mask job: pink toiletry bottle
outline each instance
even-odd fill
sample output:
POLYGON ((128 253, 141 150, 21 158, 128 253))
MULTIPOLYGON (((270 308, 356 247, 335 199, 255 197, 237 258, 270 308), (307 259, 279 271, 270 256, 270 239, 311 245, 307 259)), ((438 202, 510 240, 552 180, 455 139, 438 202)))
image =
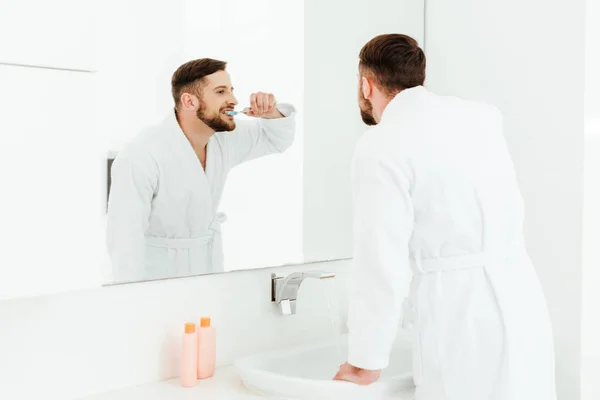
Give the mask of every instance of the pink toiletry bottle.
POLYGON ((181 366, 181 385, 186 388, 193 387, 197 381, 196 371, 197 367, 197 359, 198 353, 197 348, 198 342, 195 323, 186 323, 182 343, 181 366))
POLYGON ((215 371, 216 353, 216 330, 214 326, 211 326, 211 319, 207 317, 203 317, 201 320, 200 327, 198 333, 198 349, 197 372, 197 379, 203 379, 208 378, 213 376, 215 371))

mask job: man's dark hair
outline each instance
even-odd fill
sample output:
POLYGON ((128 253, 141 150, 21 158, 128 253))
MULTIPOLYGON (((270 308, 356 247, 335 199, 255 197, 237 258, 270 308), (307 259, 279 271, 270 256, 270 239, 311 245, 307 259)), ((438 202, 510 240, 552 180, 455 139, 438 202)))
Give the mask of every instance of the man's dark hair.
POLYGON ((186 92, 195 94, 199 96, 201 92, 200 90, 204 82, 205 77, 212 74, 226 69, 227 62, 206 58, 205 58, 190 61, 180 66, 173 75, 171 80, 172 88, 172 94, 175 104, 175 108, 179 109, 181 95, 186 92))
POLYGON ((360 75, 372 78, 375 84, 387 95, 392 97, 402 90, 424 84, 426 72, 426 59, 424 53, 413 38, 400 34, 383 34, 372 39, 360 50, 359 61, 360 75))

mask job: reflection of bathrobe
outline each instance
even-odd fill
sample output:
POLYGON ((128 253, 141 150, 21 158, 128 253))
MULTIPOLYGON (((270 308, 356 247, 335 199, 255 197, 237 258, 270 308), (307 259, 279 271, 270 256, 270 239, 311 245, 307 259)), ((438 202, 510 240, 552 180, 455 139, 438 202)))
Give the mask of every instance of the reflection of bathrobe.
POLYGON ((368 369, 385 369, 401 316, 402 305, 412 276, 410 295, 405 303, 405 321, 415 334, 414 369, 416 400, 555 400, 553 340, 548 312, 540 284, 524 246, 522 230, 524 209, 512 163, 504 140, 500 113, 490 106, 432 94, 421 86, 401 92, 386 108, 380 124, 366 133, 357 144, 353 170, 355 213, 354 277, 349 316, 349 363, 368 369))
POLYGON ((271 119, 239 120, 233 132, 219 132, 212 136, 207 147, 206 171, 202 167, 200 161, 172 113, 160 124, 145 131, 117 156, 112 167, 112 179, 108 210, 107 233, 107 243, 113 269, 112 281, 132 281, 218 272, 223 270, 223 266, 220 227, 225 217, 217 211, 227 175, 231 168, 243 162, 272 153, 283 152, 292 145, 295 131, 294 108, 289 105, 281 104, 277 107, 287 118, 271 119))

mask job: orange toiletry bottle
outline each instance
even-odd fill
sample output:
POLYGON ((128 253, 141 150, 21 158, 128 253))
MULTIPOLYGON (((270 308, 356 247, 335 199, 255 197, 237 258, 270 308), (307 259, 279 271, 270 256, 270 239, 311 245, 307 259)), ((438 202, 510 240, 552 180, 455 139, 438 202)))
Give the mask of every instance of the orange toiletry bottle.
POLYGON ((198 353, 197 348, 198 342, 196 328, 194 323, 186 323, 185 326, 182 343, 181 366, 181 385, 184 387, 192 387, 196 384, 197 378, 196 374, 197 366, 197 359, 198 353))
POLYGON ((211 319, 207 317, 201 318, 200 326, 197 337, 198 342, 197 351, 197 379, 205 379, 213 376, 215 372, 216 356, 216 330, 214 326, 211 326, 211 319))

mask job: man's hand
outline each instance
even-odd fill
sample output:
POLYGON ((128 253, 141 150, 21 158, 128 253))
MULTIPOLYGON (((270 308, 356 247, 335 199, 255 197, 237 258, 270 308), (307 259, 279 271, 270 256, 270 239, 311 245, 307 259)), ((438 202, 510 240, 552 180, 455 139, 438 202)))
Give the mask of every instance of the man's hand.
POLYGON ((381 371, 377 370, 367 370, 358 368, 346 363, 341 366, 339 372, 335 375, 334 380, 345 381, 351 382, 360 385, 369 385, 375 382, 379 379, 381 371))
POLYGON ((253 93, 250 97, 250 110, 245 114, 252 117, 271 119, 280 118, 285 117, 279 111, 276 107, 276 100, 273 94, 267 93, 257 92, 259 93, 253 93))

